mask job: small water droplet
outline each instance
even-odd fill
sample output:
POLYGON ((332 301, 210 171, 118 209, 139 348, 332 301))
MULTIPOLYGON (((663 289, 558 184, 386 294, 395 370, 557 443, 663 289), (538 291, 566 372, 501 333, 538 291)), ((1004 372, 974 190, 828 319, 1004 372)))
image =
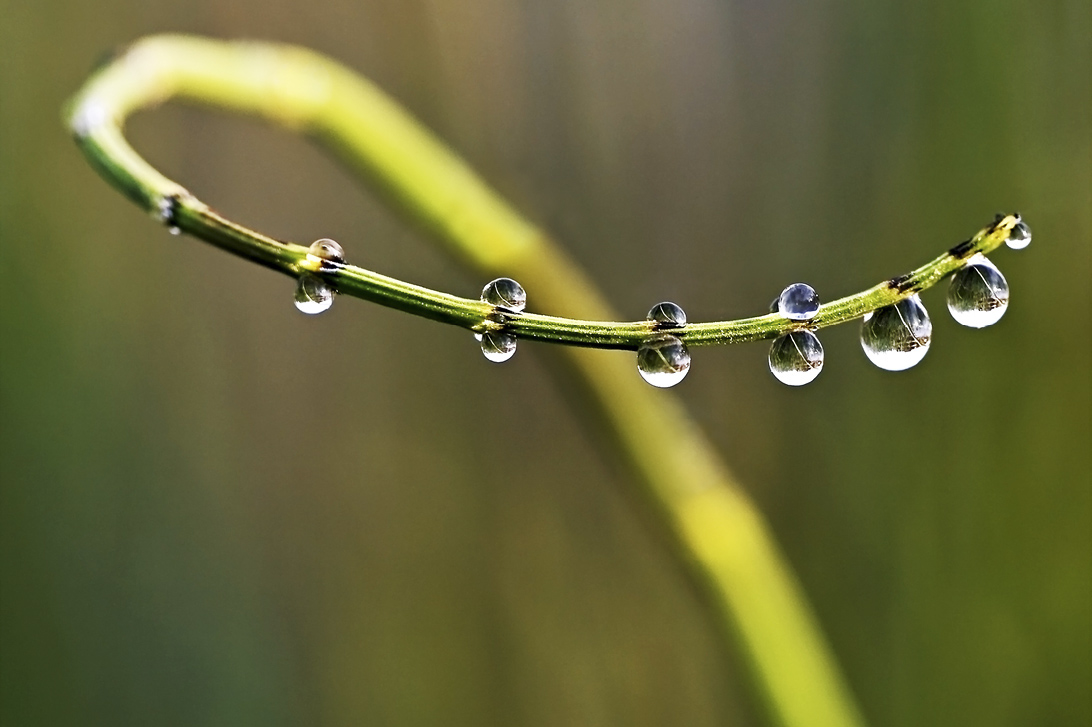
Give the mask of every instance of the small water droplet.
POLYGON ((982 255, 976 255, 968 261, 967 265, 954 274, 948 288, 947 303, 950 314, 960 324, 974 328, 981 328, 995 324, 1005 313, 1009 300, 1009 287, 1006 280, 1000 271, 989 259, 982 255))
POLYGON ((820 305, 819 297, 813 287, 804 283, 794 283, 784 289, 777 300, 777 310, 782 316, 791 320, 802 321, 809 320, 817 315, 820 305))
POLYGON ((893 305, 884 307, 875 311, 863 321, 860 336, 862 347, 870 361, 880 368, 890 371, 899 371, 911 368, 923 359, 929 348, 931 341, 932 325, 928 314, 919 297, 915 294, 893 305))
POLYGON ((492 281, 484 287, 481 296, 481 300, 495 307, 505 308, 509 311, 516 313, 522 312, 526 308, 527 296, 521 285, 513 279, 501 277, 492 281))
POLYGON ((314 241, 309 247, 308 254, 320 260, 337 263, 344 263, 345 259, 344 251, 340 244, 331 239, 325 238, 314 241))
POLYGON ((502 363, 512 358, 515 353, 517 345, 517 336, 503 331, 491 331, 483 333, 476 333, 474 338, 480 342, 483 355, 490 361, 496 363, 502 363))
POLYGON ((769 367, 774 376, 782 383, 792 386, 802 386, 814 380, 821 372, 824 362, 824 350, 817 336, 810 330, 798 330, 781 336, 773 342, 769 355, 769 367))
POLYGON ((1006 241, 1009 248, 1018 250, 1026 248, 1030 244, 1032 237, 1032 233, 1028 225, 1021 220, 1012 228, 1006 241))
POLYGON ((168 228, 169 233, 176 236, 181 234, 181 229, 177 226, 172 226, 168 228))
POLYGON ((687 321, 686 315, 682 308, 676 304, 672 302, 665 301, 657 304, 650 309, 647 315, 647 320, 657 322, 659 328, 671 328, 684 326, 687 321))
POLYGON ((313 315, 325 312, 333 305, 334 291, 327 283, 317 276, 305 272, 299 277, 294 298, 297 309, 306 314, 313 315))
POLYGON ((679 338, 669 335, 659 335, 649 339, 640 346, 637 352, 637 367, 642 378, 651 385, 661 388, 671 387, 679 383, 688 373, 691 362, 691 357, 685 345, 679 338))

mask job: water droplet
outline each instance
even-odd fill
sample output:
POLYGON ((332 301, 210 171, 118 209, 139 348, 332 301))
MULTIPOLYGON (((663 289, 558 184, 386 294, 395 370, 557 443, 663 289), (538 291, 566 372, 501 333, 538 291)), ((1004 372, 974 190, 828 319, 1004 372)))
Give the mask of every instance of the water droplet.
POLYGON ((483 355, 490 361, 496 363, 502 363, 512 358, 515 353, 517 345, 517 336, 501 331, 491 331, 484 333, 476 333, 474 338, 480 342, 483 355))
POLYGON ((299 277, 294 299, 297 309, 306 314, 313 315, 325 312, 333 305, 334 291, 327 283, 317 276, 305 272, 299 277))
POLYGON ((639 373, 645 381, 654 386, 664 388, 676 385, 687 375, 691 362, 691 357, 684 343, 678 337, 667 335, 659 335, 649 339, 640 346, 637 352, 637 365, 639 373))
POLYGON ((315 241, 310 246, 308 250, 308 254, 320 260, 342 264, 345 260, 345 256, 343 248, 335 241, 331 239, 324 238, 315 241))
POLYGON ((1017 250, 1025 248, 1030 244, 1032 237, 1032 233, 1028 225, 1021 220, 1012 228, 1006 241, 1007 246, 1017 250))
POLYGON ((784 289, 777 300, 777 312, 791 320, 802 321, 811 319, 818 313, 820 302, 817 293, 811 286, 804 283, 794 283, 784 289))
POLYGON ((865 317, 860 334, 862 348, 871 362, 880 368, 890 371, 901 371, 912 367, 923 359, 929 348, 931 341, 932 325, 928 314, 919 297, 915 294, 891 306, 886 306, 865 317))
POLYGON ((666 301, 658 304, 649 310, 647 316, 647 320, 658 323, 658 328, 671 328, 684 326, 687 321, 686 315, 682 308, 675 303, 666 301))
POLYGON ((967 265, 954 274, 948 287, 947 302, 949 311, 954 319, 962 325, 974 328, 981 328, 995 324, 1005 313, 1009 300, 1009 288, 1006 280, 1000 271, 989 259, 982 255, 976 255, 968 261, 967 265))
POLYGON ((769 367, 774 376, 782 383, 792 386, 801 386, 811 382, 818 376, 822 369, 824 361, 824 350, 817 336, 810 330, 797 330, 781 336, 773 342, 769 355, 769 367))
POLYGON ((181 229, 176 226, 172 226, 168 228, 169 233, 176 236, 181 234, 181 229))
POLYGON ((518 313, 522 312, 526 307, 527 297, 526 293, 520 284, 514 280, 502 277, 494 280, 487 284, 482 291, 481 300, 495 307, 504 308, 511 312, 518 313))

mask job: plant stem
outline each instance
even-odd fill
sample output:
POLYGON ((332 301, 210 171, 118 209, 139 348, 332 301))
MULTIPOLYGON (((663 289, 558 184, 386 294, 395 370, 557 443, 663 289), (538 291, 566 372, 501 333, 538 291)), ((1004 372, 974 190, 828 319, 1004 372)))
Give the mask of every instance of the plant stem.
MULTIPOLYGON (((651 322, 607 322, 616 317, 585 276, 543 233, 521 218, 448 149, 373 85, 331 60, 302 48, 247 42, 232 43, 182 36, 145 38, 92 77, 68 107, 68 124, 92 165, 114 186, 165 223, 245 258, 295 277, 306 271, 320 275, 340 292, 479 332, 502 327, 522 338, 565 344, 564 355, 582 376, 589 397, 636 476, 635 483, 668 533, 675 554, 698 585, 723 635, 741 650, 773 723, 791 726, 861 724, 861 718, 800 589, 760 514, 673 397, 643 384, 634 373, 632 360, 590 348, 636 349, 655 327, 651 322), (484 302, 426 289, 350 265, 324 266, 302 246, 273 239, 225 219, 144 161, 125 141, 121 129, 127 115, 169 99, 190 101, 253 115, 317 138, 432 236, 482 274, 515 276, 529 292, 533 305, 567 317, 500 313, 484 302)), ((1001 244, 1020 219, 1010 214, 913 273, 824 305, 806 327, 819 328, 851 320, 935 284, 975 253, 989 253, 1001 244)), ((722 344, 773 338, 801 325, 772 314, 743 320, 692 324, 670 331, 692 345, 722 344)))
MULTIPOLYGON (((71 105, 69 125, 93 165, 114 185, 163 221, 239 255, 293 276, 307 269, 320 275, 342 293, 480 332, 501 327, 521 338, 579 346, 636 350, 656 327, 649 321, 621 322, 582 320, 530 313, 499 315, 484 303, 417 286, 350 265, 320 271, 317 259, 308 259, 305 247, 272 239, 217 215, 184 188, 153 169, 125 141, 120 127, 130 113, 172 97, 246 112, 316 136, 374 182, 407 212, 474 265, 485 270, 499 270, 498 262, 518 252, 532 255, 548 245, 542 234, 508 208, 463 163, 378 90, 339 65, 304 49, 250 43, 226 44, 179 36, 165 36, 142 42, 90 80, 71 105)), ((1020 217, 1008 214, 960 245, 908 274, 822 306, 806 326, 815 329, 850 321, 927 288, 961 267, 970 255, 991 252, 1002 244, 1020 217)), ((774 338, 802 325, 775 314, 736 320, 696 323, 670 329, 690 346, 739 343, 774 338)))

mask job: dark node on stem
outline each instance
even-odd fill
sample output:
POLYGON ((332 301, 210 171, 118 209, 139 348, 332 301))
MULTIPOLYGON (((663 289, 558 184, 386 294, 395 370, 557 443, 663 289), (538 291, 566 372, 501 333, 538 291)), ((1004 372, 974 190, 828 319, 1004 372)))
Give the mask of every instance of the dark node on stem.
POLYGON ((519 316, 519 313, 499 307, 492 310, 487 316, 487 319, 497 325, 500 330, 507 327, 514 318, 519 316))
POLYGON ((913 282, 912 276, 908 274, 904 274, 891 279, 887 282, 888 286, 901 294, 915 290, 916 286, 913 282))
POLYGON ((949 254, 954 257, 962 259, 970 256, 974 250, 974 243, 973 239, 968 239, 949 249, 949 254))
POLYGON ((179 202, 179 196, 176 194, 167 194, 159 200, 156 212, 158 219, 165 225, 173 228, 176 224, 175 216, 177 206, 179 202))

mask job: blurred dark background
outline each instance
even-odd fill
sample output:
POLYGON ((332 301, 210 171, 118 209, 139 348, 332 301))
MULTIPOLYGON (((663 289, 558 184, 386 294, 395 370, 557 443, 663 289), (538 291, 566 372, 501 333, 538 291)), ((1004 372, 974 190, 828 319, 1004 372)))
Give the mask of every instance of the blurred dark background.
MULTIPOLYGON (((290 41, 328 53, 376 81, 463 155, 524 213, 553 233, 631 319, 662 298, 680 302, 694 321, 758 314, 786 283, 805 279, 830 300, 911 269, 977 231, 998 211, 1021 211, 1036 234, 1028 250, 994 255, 1013 289, 1010 310, 995 328, 960 329, 945 312, 943 286, 923 295, 935 322, 933 350, 915 370, 891 375, 868 365, 851 324, 823 332, 828 364, 819 380, 800 391, 779 385, 765 368, 766 345, 696 350, 692 374, 677 390, 770 519, 871 722, 877 725, 1088 725, 1092 719, 1092 304, 1092 6, 1086 1, 685 0, 186 2, 0 0, 0 547, 0 720, 1 724, 760 725, 739 664, 719 648, 706 612, 627 494, 624 476, 556 386, 540 346, 525 343, 507 366, 487 364, 468 333, 346 298, 315 320, 292 308, 292 281, 165 230, 97 178, 62 128, 59 110, 105 52, 151 32, 176 31, 290 41)), ((129 138, 152 162, 229 216, 280 238, 337 238, 355 261, 384 273, 472 297, 484 281, 457 268, 306 141, 244 119, 170 105, 133 119, 129 138)))

